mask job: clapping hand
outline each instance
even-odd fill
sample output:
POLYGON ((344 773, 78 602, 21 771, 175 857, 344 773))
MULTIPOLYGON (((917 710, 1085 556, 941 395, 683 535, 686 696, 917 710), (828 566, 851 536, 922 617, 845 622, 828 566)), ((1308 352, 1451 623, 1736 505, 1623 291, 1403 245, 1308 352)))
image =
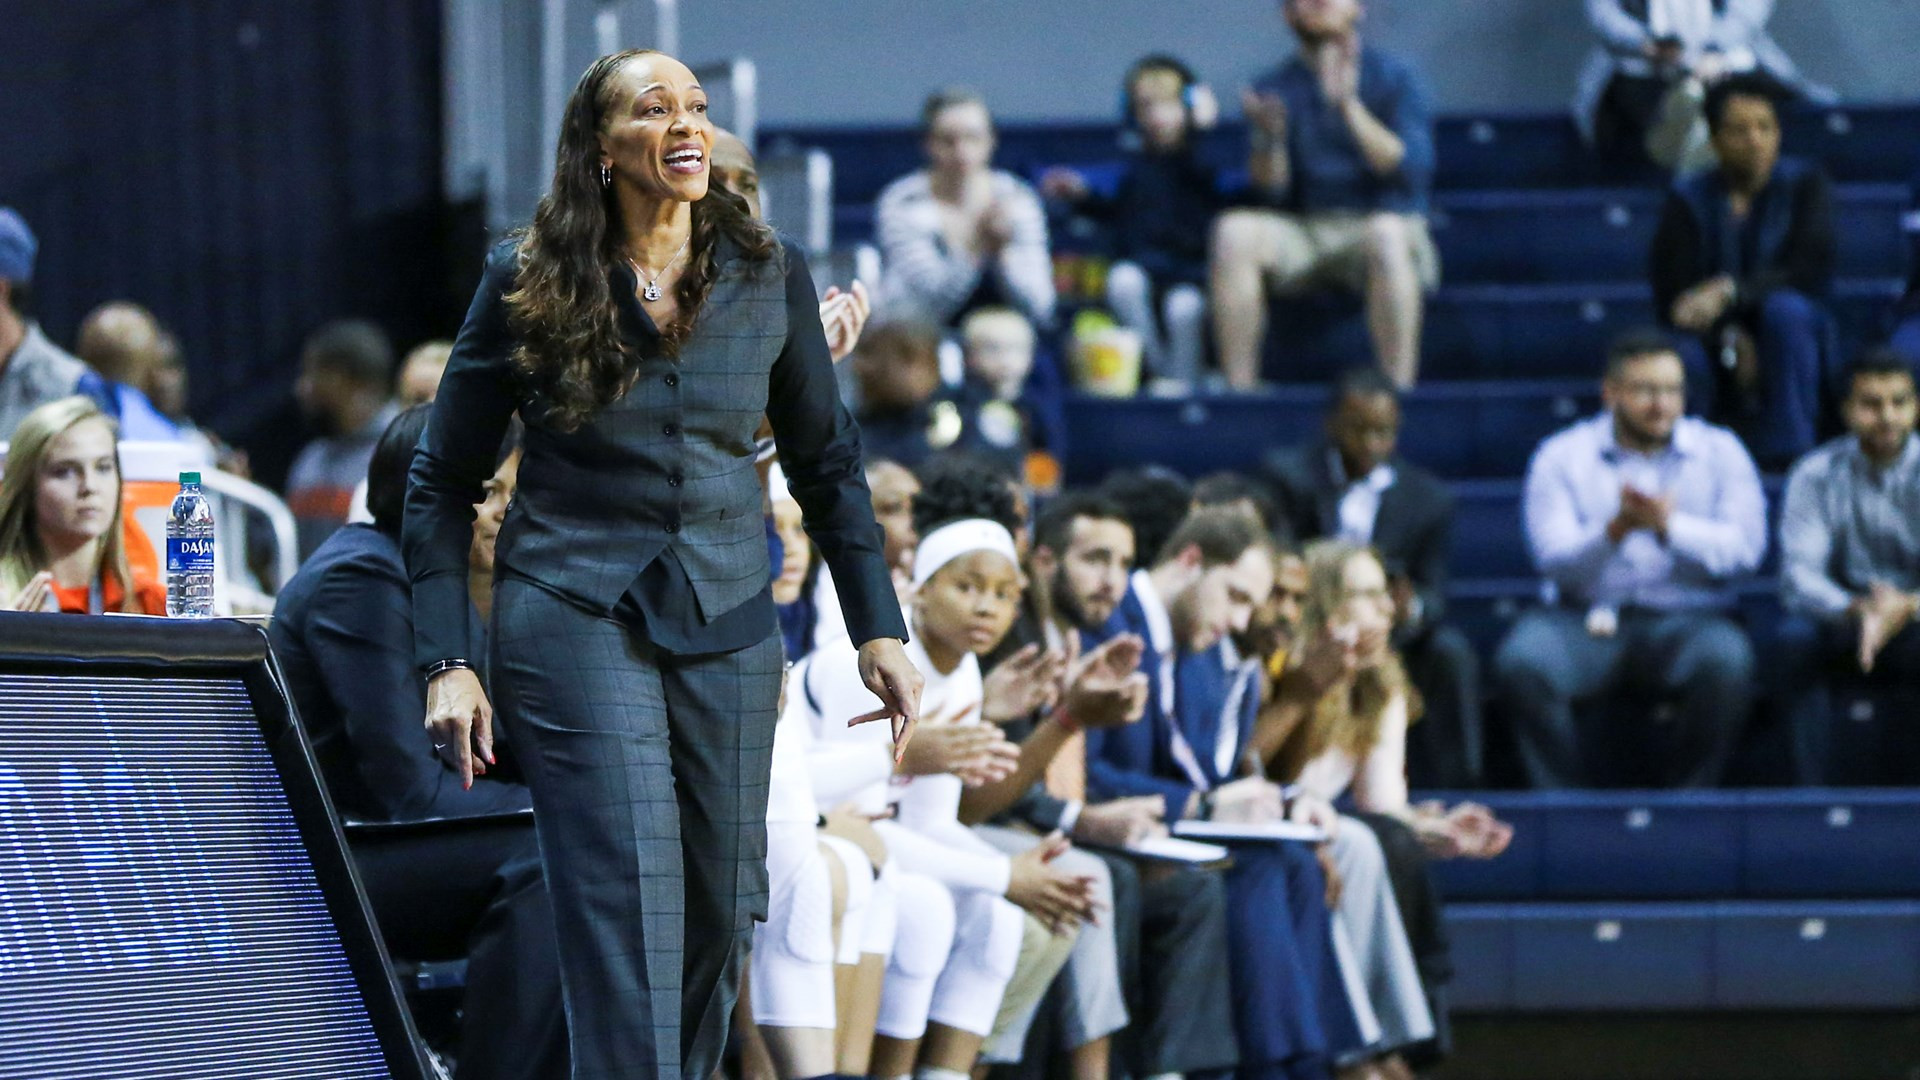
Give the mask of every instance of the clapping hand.
POLYGON ((819 313, 831 356, 836 363, 854 351, 862 331, 871 313, 870 297, 865 285, 856 278, 847 292, 836 286, 829 287, 819 305, 819 313))
POLYGON ((52 574, 43 570, 30 578, 20 592, 11 598, 4 609, 21 612, 56 612, 60 609, 52 587, 52 574))
POLYGON ((1043 649, 1039 644, 1029 644, 997 664, 984 678, 983 718, 994 724, 1006 723, 1052 707, 1058 701, 1068 659, 1061 650, 1043 649))
POLYGON ((1150 687, 1146 675, 1138 670, 1145 643, 1135 634, 1121 634, 1109 640, 1088 654, 1071 661, 1062 706, 1068 718, 1079 727, 1091 729, 1117 727, 1139 720, 1143 715, 1150 687))
POLYGON ((1720 319, 1732 302, 1736 287, 1733 277, 1722 275, 1707 280, 1689 289, 1676 298, 1670 312, 1671 321, 1679 328, 1695 333, 1703 333, 1720 319))
POLYGON ((973 705, 956 712, 930 718, 900 758, 898 772, 908 776, 955 775, 968 787, 977 787, 997 782, 1012 774, 1018 763, 1019 747, 1007 740, 999 728, 986 724, 966 724, 961 722, 974 711, 973 705))

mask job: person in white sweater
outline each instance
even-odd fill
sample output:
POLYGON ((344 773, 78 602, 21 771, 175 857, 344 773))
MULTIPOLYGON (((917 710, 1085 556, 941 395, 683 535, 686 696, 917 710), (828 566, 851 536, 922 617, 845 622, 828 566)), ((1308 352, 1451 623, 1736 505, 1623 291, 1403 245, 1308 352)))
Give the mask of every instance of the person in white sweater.
POLYGON ((875 227, 884 262, 878 309, 886 320, 912 319, 952 326, 968 311, 988 305, 1009 305, 1041 327, 1052 323, 1056 298, 1044 209, 1034 189, 1011 173, 990 167, 996 139, 985 100, 971 90, 949 89, 930 95, 922 110, 922 126, 927 167, 892 182, 878 197, 875 227))

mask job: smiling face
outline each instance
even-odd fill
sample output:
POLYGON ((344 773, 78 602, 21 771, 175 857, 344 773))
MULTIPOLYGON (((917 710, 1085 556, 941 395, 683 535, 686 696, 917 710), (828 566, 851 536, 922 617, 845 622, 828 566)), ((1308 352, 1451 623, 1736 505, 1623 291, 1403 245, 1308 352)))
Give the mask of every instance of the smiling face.
POLYGON ((35 525, 44 547, 66 549, 104 536, 114 525, 121 489, 113 431, 108 421, 97 416, 80 421, 49 441, 38 471, 35 490, 35 525))
POLYGON ((957 656, 965 653, 984 654, 998 645, 1017 615, 1025 583, 1019 568, 1002 553, 977 549, 946 564, 922 585, 916 596, 917 626, 932 653, 946 653, 957 656))
POLYGON ((704 198, 708 190, 714 128, 707 116, 707 98, 689 68, 665 54, 645 53, 628 60, 608 79, 600 137, 602 163, 612 170, 614 180, 653 200, 691 202, 704 198))

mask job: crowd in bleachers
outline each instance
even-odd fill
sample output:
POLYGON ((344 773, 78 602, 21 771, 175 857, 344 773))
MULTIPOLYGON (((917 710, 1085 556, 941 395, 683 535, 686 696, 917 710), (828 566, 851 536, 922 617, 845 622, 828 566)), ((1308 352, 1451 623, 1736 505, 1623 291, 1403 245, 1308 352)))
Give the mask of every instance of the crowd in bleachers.
MULTIPOLYGON (((923 727, 898 761, 881 725, 846 726, 872 708, 827 574, 768 448, 770 585, 790 666, 776 738, 767 835, 772 891, 737 1018, 743 1075, 960 1078, 987 1064, 1034 1075, 1058 1058, 1073 1076, 1407 1077, 1446 1053, 1450 954, 1429 861, 1500 856, 1515 829, 1478 802, 1423 797, 1517 778, 1534 787, 1721 785, 1760 725, 1787 732, 1793 782, 1828 784, 1835 685, 1920 688, 1920 440, 1915 434, 1920 315, 1876 349, 1842 339, 1831 304, 1848 222, 1817 160, 1782 155, 1782 112, 1827 93, 1803 81, 1741 0, 1588 0, 1601 45, 1583 81, 1583 115, 1597 151, 1674 171, 1644 263, 1657 321, 1589 358, 1601 407, 1583 416, 1520 399, 1540 432, 1510 520, 1400 451, 1415 431, 1426 308, 1444 272, 1431 226, 1437 139, 1413 63, 1362 42, 1354 0, 1285 0, 1300 53, 1245 93, 1246 160, 1221 168, 1200 147, 1219 107, 1197 72, 1172 56, 1147 56, 1123 75, 1125 161, 1061 163, 1028 179, 997 168, 989 101, 962 89, 933 93, 920 116, 925 165, 884 188, 872 214, 882 265, 869 328, 864 286, 828 292, 821 317, 863 424, 867 479, 925 687, 923 727), (1262 450, 1199 482, 1150 466, 1080 484, 1065 450, 1076 392, 1209 401, 1286 382, 1287 296, 1321 289, 1357 295, 1369 350, 1332 384, 1320 438, 1262 450), (1455 570, 1523 546, 1546 590, 1493 644, 1456 617, 1455 570), (1777 566, 1782 613, 1745 618, 1740 590, 1777 566), (1105 268, 1089 288, 1049 239, 1062 232, 1105 268)), ((324 432, 295 461, 285 489, 305 563, 280 589, 271 637, 337 808, 351 820, 389 823, 513 813, 529 806, 509 747, 469 791, 426 751, 399 524, 409 464, 451 345, 424 342, 400 363, 378 326, 345 320, 307 340, 295 392, 324 432)), ((184 367, 167 330, 137 304, 110 302, 87 318, 70 357, 32 322, 33 234, 0 208, 0 439, 12 440, 0 493, 0 608, 77 612, 165 610, 151 540, 119 508, 117 438, 188 441, 207 463, 244 473, 246 459, 185 415, 184 367)), ((461 1075, 560 1075, 565 1028, 535 845, 526 829, 455 860, 440 837, 367 870, 395 954, 470 956, 461 1075), (458 924, 421 929, 411 914, 425 894, 460 896, 458 924)), ((519 461, 516 430, 475 518, 469 596, 482 616, 519 461)), ((714 176, 757 204, 758 182, 744 145, 715 144, 714 176)), ((1102 436, 1156 457, 1125 427, 1102 436)))

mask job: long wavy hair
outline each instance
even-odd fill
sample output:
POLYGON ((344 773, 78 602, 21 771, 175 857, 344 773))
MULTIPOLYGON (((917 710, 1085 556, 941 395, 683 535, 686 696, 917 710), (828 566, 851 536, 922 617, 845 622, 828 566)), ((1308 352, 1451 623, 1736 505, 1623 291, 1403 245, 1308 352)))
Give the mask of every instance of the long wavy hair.
MULTIPOLYGON (((1297 775, 1299 769, 1328 749, 1337 747, 1363 760, 1379 742, 1382 717, 1395 697, 1405 696, 1410 720, 1419 715, 1422 706, 1397 654, 1390 653, 1378 664, 1360 671, 1344 693, 1337 688, 1323 697, 1283 752, 1285 776, 1297 775)), ((1298 640, 1314 640, 1339 618, 1348 598, 1345 575, 1348 565, 1357 558, 1378 559, 1372 548, 1337 540, 1322 540, 1309 545, 1303 554, 1310 582, 1303 608, 1298 640)))
MULTIPOLYGON (((527 387, 549 402, 548 421, 565 430, 575 429, 628 391, 633 374, 629 347, 622 341, 608 270, 632 257, 619 224, 615 187, 602 183, 600 137, 616 96, 615 76, 631 59, 660 54, 655 50, 629 50, 601 57, 584 72, 564 109, 550 192, 539 203, 529 227, 520 234, 516 285, 505 297, 509 322, 518 339, 511 360, 527 387)), ((705 198, 691 204, 692 224, 689 261, 675 289, 680 317, 661 330, 665 351, 674 356, 692 333, 700 310, 721 272, 715 255, 723 237, 732 241, 746 260, 761 263, 781 251, 775 234, 752 216, 746 202, 714 180, 705 198)))
POLYGON ((107 424, 115 439, 115 494, 112 520, 102 538, 98 572, 103 580, 116 580, 123 596, 121 611, 137 613, 141 610, 124 544, 122 486, 120 475, 117 426, 90 398, 76 396, 52 401, 31 411, 14 431, 0 478, 0 597, 10 602, 34 575, 49 567, 50 557, 42 541, 36 515, 38 479, 52 441, 86 420, 99 420, 107 424))

